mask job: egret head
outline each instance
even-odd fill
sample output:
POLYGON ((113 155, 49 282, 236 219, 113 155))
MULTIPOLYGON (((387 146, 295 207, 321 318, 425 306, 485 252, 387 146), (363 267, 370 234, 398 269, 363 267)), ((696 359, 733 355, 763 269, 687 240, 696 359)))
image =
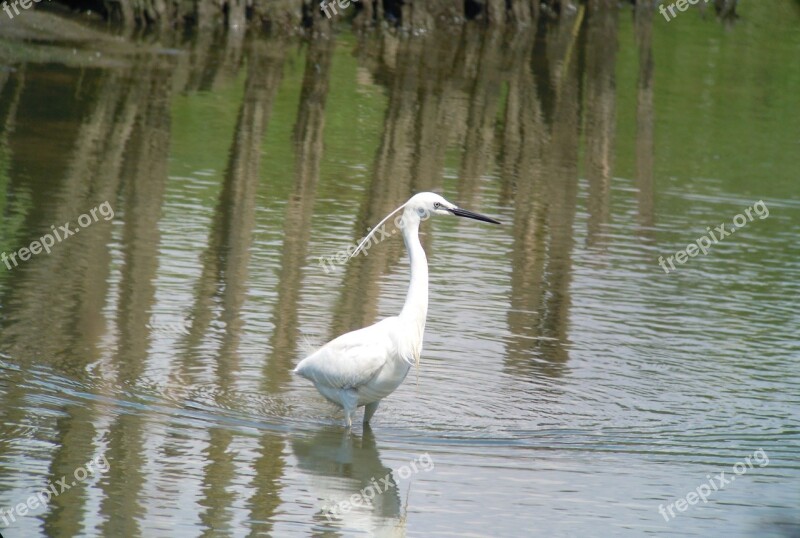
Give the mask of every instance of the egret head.
POLYGON ((500 222, 489 217, 460 208, 448 201, 438 194, 430 192, 423 192, 415 195, 404 204, 405 212, 416 213, 419 218, 424 219, 431 215, 452 215, 469 218, 489 223, 500 224, 500 222))
POLYGON ((464 217, 496 224, 502 224, 495 219, 460 208, 448 201, 438 194, 430 192, 423 192, 415 195, 402 205, 389 214, 367 234, 351 255, 352 258, 361 251, 378 229, 393 215, 403 209, 403 214, 398 216, 395 220, 395 224, 400 228, 406 228, 412 224, 415 232, 420 221, 426 219, 432 215, 447 215, 464 217))

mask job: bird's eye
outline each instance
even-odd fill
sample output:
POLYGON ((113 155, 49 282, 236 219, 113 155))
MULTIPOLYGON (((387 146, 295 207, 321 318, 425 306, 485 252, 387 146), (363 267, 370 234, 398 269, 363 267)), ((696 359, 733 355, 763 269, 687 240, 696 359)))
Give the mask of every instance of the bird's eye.
POLYGON ((438 202, 435 202, 434 204, 434 208, 437 209, 442 205, 438 202))

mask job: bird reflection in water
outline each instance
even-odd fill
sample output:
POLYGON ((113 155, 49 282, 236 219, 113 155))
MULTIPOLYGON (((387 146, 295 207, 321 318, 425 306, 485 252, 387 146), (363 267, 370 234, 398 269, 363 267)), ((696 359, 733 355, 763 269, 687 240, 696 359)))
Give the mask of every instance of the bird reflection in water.
MULTIPOLYGON (((292 449, 300 469, 310 476, 312 494, 317 498, 320 508, 313 518, 322 526, 333 526, 366 532, 376 536, 404 535, 408 498, 402 503, 397 478, 410 478, 409 473, 396 472, 382 463, 373 432, 369 426, 365 424, 362 437, 334 426, 323 428, 309 438, 299 438, 292 441, 292 449)), ((406 466, 410 469, 426 471, 433 469, 433 460, 426 454, 406 466)))

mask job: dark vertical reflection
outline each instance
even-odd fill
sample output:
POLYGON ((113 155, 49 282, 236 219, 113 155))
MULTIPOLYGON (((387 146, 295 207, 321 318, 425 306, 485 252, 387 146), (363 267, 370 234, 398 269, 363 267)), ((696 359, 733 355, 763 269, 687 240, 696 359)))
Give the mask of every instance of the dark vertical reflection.
MULTIPOLYGON (((546 135, 544 130, 542 106, 538 97, 532 69, 533 47, 536 36, 535 31, 518 33, 511 42, 506 56, 507 68, 507 93, 503 111, 499 163, 502 200, 515 200, 515 229, 520 225, 526 225, 528 213, 533 209, 530 189, 539 184, 533 176, 541 172, 541 154, 546 135)), ((521 273, 528 274, 529 270, 521 273)))
MULTIPOLYGON (((229 53, 227 49, 228 41, 220 26, 211 26, 205 27, 202 17, 198 25, 201 29, 192 34, 189 50, 185 54, 179 55, 174 78, 176 82, 176 88, 188 92, 212 89, 215 83, 224 76, 218 74, 225 64, 225 58, 237 55, 229 53)), ((201 18, 206 10, 200 9, 198 14, 201 18)))
POLYGON ((493 148, 496 118, 500 95, 504 51, 503 46, 503 33, 499 27, 493 25, 481 32, 477 26, 465 26, 462 54, 464 55, 463 68, 466 72, 464 77, 471 82, 468 93, 469 107, 466 125, 467 129, 459 177, 458 202, 468 207, 473 207, 481 176, 488 171, 493 148))
MULTIPOLYGON (((263 386, 266 394, 276 394, 286 387, 297 349, 299 300, 311 231, 311 222, 323 151, 323 138, 325 123, 325 107, 328 93, 334 44, 329 34, 321 34, 310 40, 307 53, 299 106, 293 134, 294 162, 294 186, 284 215, 283 246, 278 277, 278 299, 273 311, 273 330, 269 348, 272 352, 266 361, 263 386)), ((260 440, 260 457, 255 461, 254 494, 247 504, 253 521, 250 536, 269 535, 273 530, 273 518, 281 502, 279 482, 284 472, 283 451, 285 442, 273 434, 264 434, 260 440)))
POLYGON ((521 42, 520 62, 512 72, 505 112, 503 171, 514 176, 515 194, 514 237, 510 307, 508 318, 509 327, 513 335, 508 347, 507 367, 516 373, 540 372, 550 376, 560 375, 568 358, 568 331, 573 241, 577 193, 580 95, 577 45, 583 14, 581 7, 574 15, 562 17, 556 25, 548 25, 532 50, 525 41, 521 42))
MULTIPOLYGON (((245 298, 253 230, 255 226, 255 208, 263 139, 281 79, 287 44, 281 39, 254 40, 248 43, 247 59, 248 63, 244 94, 237 116, 237 121, 225 171, 224 178, 208 237, 208 246, 201 257, 201 273, 194 291, 194 302, 188 319, 188 332, 181 347, 186 350, 174 363, 172 387, 188 397, 187 391, 201 382, 199 371, 203 369, 202 360, 214 360, 214 377, 223 387, 230 387, 235 378, 239 363, 238 348, 242 326, 240 314, 245 298), (220 344, 215 353, 209 352, 209 343, 213 340, 220 344)), ((187 80, 198 80, 188 86, 210 87, 235 78, 239 73, 227 67, 224 72, 217 69, 217 61, 198 61, 187 80)), ((224 40, 223 51, 239 37, 224 40)), ((238 55, 233 52, 217 52, 215 56, 226 55, 238 55)))
MULTIPOLYGON (((25 87, 25 69, 23 65, 12 75, 10 70, 0 71, 0 213, 4 217, 0 221, 0 248, 3 252, 7 251, 18 233, 17 228, 21 219, 14 217, 14 199, 9 188, 10 179, 9 170, 13 155, 10 150, 9 139, 16 126, 21 97, 25 87)), ((0 378, 0 422, 3 426, 4 435, 0 435, 0 476, 11 476, 15 470, 5 465, 14 448, 16 438, 27 435, 25 423, 27 412, 24 402, 28 392, 22 383, 25 374, 20 369, 3 369, 0 378)), ((0 285, 10 276, 4 266, 0 266, 0 285)), ((11 486, 8 481, 0 480, 0 493, 11 486)), ((0 320, 4 319, 8 315, 0 309, 0 320)), ((5 304, 2 297, 0 295, 0 304, 5 304)), ((5 321, 0 321, 0 327, 5 325, 5 321)), ((7 286, 2 286, 3 293, 7 286)))
MULTIPOLYGON (((122 238, 122 264, 117 318, 118 350, 112 357, 118 384, 125 387, 133 387, 140 383, 146 366, 150 342, 149 319, 155 297, 154 283, 158 267, 159 223, 168 173, 168 162, 171 133, 170 110, 172 63, 145 56, 138 63, 131 76, 133 83, 127 112, 131 127, 122 171, 124 223, 122 238)), ((140 533, 139 522, 144 515, 142 488, 145 483, 144 469, 146 461, 144 451, 147 445, 143 416, 118 409, 107 433, 108 457, 111 468, 101 486, 104 495, 100 511, 107 518, 102 526, 104 535, 135 535, 140 533)))
POLYGON ((245 39, 245 29, 243 24, 236 27, 229 26, 228 30, 225 34, 224 55, 217 67, 216 73, 211 85, 212 89, 220 86, 222 82, 234 78, 241 70, 244 57, 245 39))
MULTIPOLYGON (((35 180, 10 186, 9 190, 28 197, 30 204, 17 248, 51 230, 49 225, 70 222, 75 229, 78 216, 107 201, 112 208, 117 206, 116 194, 123 162, 123 153, 132 125, 131 109, 136 107, 130 93, 119 89, 130 74, 129 68, 122 68, 116 72, 90 73, 83 79, 89 99, 83 101, 74 94, 57 105, 82 119, 66 139, 72 142, 69 147, 59 146, 61 140, 37 140, 35 118, 52 104, 38 92, 47 91, 42 83, 33 84, 22 94, 18 111, 19 124, 11 147, 12 153, 19 156, 19 164, 11 163, 11 174, 22 179, 31 175, 35 180), (63 159, 63 177, 54 179, 36 173, 42 161, 32 158, 31 152, 52 151, 55 160, 63 159), (48 188, 39 190, 36 183, 46 177, 49 181, 48 188)), ((103 309, 107 298, 110 264, 109 244, 112 230, 111 222, 102 219, 54 246, 50 254, 43 253, 23 263, 8 274, 9 285, 4 288, 3 306, 15 306, 1 321, 2 342, 25 368, 36 366, 52 367, 54 372, 72 380, 80 380, 92 391, 87 367, 100 358, 99 340, 106 330, 103 309)), ((95 407, 75 404, 59 410, 58 420, 46 426, 54 430, 49 436, 55 447, 50 457, 47 480, 55 482, 63 476, 72 481, 74 472, 95 454, 95 423, 97 412, 95 407)), ((43 515, 45 532, 50 535, 73 535, 81 532, 84 518, 87 484, 79 483, 51 501, 43 515)), ((40 82, 47 78, 49 71, 38 66, 27 72, 40 82)), ((67 70, 63 74, 67 83, 78 83, 78 72, 67 70)), ((40 423, 40 417, 30 417, 33 422, 40 423)))
POLYGON ((56 436, 52 441, 58 446, 50 463, 49 471, 50 483, 56 483, 62 476, 74 487, 52 499, 44 516, 44 530, 48 536, 76 536, 83 530, 83 520, 85 515, 86 485, 74 481, 75 470, 83 466, 95 453, 94 441, 96 432, 93 424, 85 410, 80 406, 68 406, 64 411, 65 415, 56 421, 56 436))
MULTIPOLYGON (((256 196, 259 180, 263 142, 281 80, 287 45, 282 39, 250 40, 247 45, 247 78, 222 187, 209 234, 208 247, 202 257, 202 271, 196 289, 185 353, 179 359, 178 383, 198 386, 202 381, 199 375, 203 359, 213 360, 213 379, 217 386, 214 395, 223 396, 233 391, 240 364, 239 347, 242 331, 241 311, 246 298, 251 246, 255 227, 256 196), (210 339, 217 337, 219 346, 211 358, 206 351, 210 339)), ((234 434, 229 428, 210 428, 208 443, 203 452, 205 464, 199 503, 204 509, 200 516, 204 536, 214 534, 219 528, 229 528, 231 521, 230 505, 233 499, 230 489, 235 478, 234 452, 230 450, 234 434)), ((174 430, 168 442, 179 450, 185 450, 184 442, 174 430)))
MULTIPOLYGON (((3 348, 22 358, 38 355, 69 375, 84 378, 86 364, 91 362, 97 337, 105 330, 102 308, 105 302, 109 267, 108 245, 112 228, 110 222, 100 218, 97 222, 55 245, 50 254, 35 255, 8 273, 9 284, 4 289, 3 304, 16 307, 2 321, 3 348)), ((64 176, 45 192, 38 192, 38 185, 21 183, 10 187, 16 197, 29 198, 31 204, 20 229, 25 232, 11 248, 16 249, 52 230, 51 226, 69 222, 76 229, 78 217, 107 200, 114 209, 124 147, 132 124, 127 93, 119 89, 127 73, 106 73, 85 84, 96 85, 92 107, 86 110, 73 110, 84 118, 74 133, 67 133, 74 141, 64 164, 64 176)), ((28 152, 45 150, 28 147, 31 125, 29 116, 37 114, 41 98, 34 89, 23 94, 19 114, 20 125, 10 149, 12 154, 19 154, 21 161, 30 159, 28 152)), ((15 176, 37 171, 29 169, 39 164, 25 164, 19 171, 12 160, 10 173, 15 176)))
POLYGON ((618 21, 618 10, 609 8, 608 2, 597 1, 589 3, 587 22, 585 80, 586 87, 585 112, 586 174, 589 183, 588 206, 589 217, 587 235, 587 242, 591 245, 598 242, 610 217, 610 202, 611 182, 613 171, 613 155, 615 147, 616 109, 616 96, 615 77, 618 21))
POLYGON ((412 188, 414 192, 437 190, 441 188, 443 170, 448 141, 455 129, 455 119, 461 115, 460 100, 453 97, 463 90, 458 73, 459 60, 463 42, 451 35, 427 37, 421 59, 421 72, 427 74, 419 80, 419 108, 416 120, 416 146, 412 172, 412 188))
POLYGON ((556 71, 559 75, 552 80, 557 91, 555 96, 550 148, 545 151, 545 170, 546 186, 544 198, 547 202, 549 237, 547 248, 547 267, 545 271, 548 284, 547 294, 542 305, 541 335, 549 340, 539 341, 547 352, 544 358, 553 366, 553 374, 568 360, 568 329, 570 301, 570 285, 572 278, 572 253, 574 246, 573 234, 575 225, 578 173, 579 131, 579 80, 580 72, 577 61, 570 61, 569 53, 575 41, 575 28, 579 27, 584 8, 581 5, 573 17, 564 17, 558 27, 566 31, 565 25, 572 24, 571 33, 559 32, 554 39, 560 43, 553 46, 556 51, 562 45, 566 50, 564 59, 556 71), (565 42, 571 43, 564 47, 565 42))
POLYGON ((637 83, 636 126, 636 173, 635 184, 637 188, 638 219, 643 235, 650 236, 655 225, 654 196, 655 191, 653 170, 654 160, 654 65, 652 46, 653 18, 654 8, 650 2, 637 2, 635 10, 635 29, 639 60, 637 83))
POLYGON ((510 76, 504 118, 502 172, 508 183, 506 198, 514 200, 513 234, 515 239, 512 247, 511 304, 508 317, 509 327, 514 336, 509 344, 509 361, 522 367, 531 359, 533 348, 540 344, 535 340, 541 332, 538 312, 546 290, 544 279, 544 254, 546 234, 543 206, 544 166, 543 156, 548 145, 549 135, 538 94, 533 90, 536 86, 532 68, 533 40, 521 40, 515 54, 519 57, 510 76))
POLYGON ((247 78, 222 187, 209 233, 208 246, 202 257, 202 271, 196 287, 189 328, 185 346, 188 351, 179 358, 178 383, 191 385, 196 379, 197 360, 208 349, 208 337, 215 332, 214 319, 220 315, 222 329, 217 336, 221 341, 221 348, 216 355, 215 373, 221 385, 230 385, 238 369, 238 346, 241 330, 240 313, 245 296, 252 235, 255 225, 255 197, 259 180, 262 144, 282 76, 286 45, 283 40, 253 40, 249 45, 247 78))
MULTIPOLYGON (((9 144, 9 139, 16 126, 18 112, 25 84, 25 66, 23 65, 12 75, 11 69, 0 70, 0 167, 0 178, 2 189, 2 208, 4 218, 0 228, 4 232, 0 240, 4 244, 12 238, 12 230, 8 229, 8 219, 10 215, 8 194, 9 172, 9 167, 12 156, 9 144)), ((1 273, 4 279, 6 273, 1 273)))

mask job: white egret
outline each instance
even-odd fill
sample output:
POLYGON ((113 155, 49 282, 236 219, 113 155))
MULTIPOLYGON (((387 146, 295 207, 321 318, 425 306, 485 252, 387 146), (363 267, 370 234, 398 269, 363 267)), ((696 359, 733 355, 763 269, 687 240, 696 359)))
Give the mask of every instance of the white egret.
POLYGON ((422 347, 428 304, 428 270, 426 254, 420 242, 418 233, 421 220, 430 215, 454 215, 499 224, 497 220, 459 208, 436 193, 424 192, 415 195, 404 204, 385 217, 361 242, 351 256, 356 256, 387 219, 402 209, 403 213, 399 224, 410 259, 411 277, 406 299, 400 315, 384 319, 370 326, 341 335, 323 346, 298 364, 293 372, 310 380, 324 397, 344 410, 348 429, 352 424, 352 416, 358 407, 365 406, 364 423, 367 424, 375 412, 381 399, 392 393, 404 380, 411 366, 418 363, 422 347))

